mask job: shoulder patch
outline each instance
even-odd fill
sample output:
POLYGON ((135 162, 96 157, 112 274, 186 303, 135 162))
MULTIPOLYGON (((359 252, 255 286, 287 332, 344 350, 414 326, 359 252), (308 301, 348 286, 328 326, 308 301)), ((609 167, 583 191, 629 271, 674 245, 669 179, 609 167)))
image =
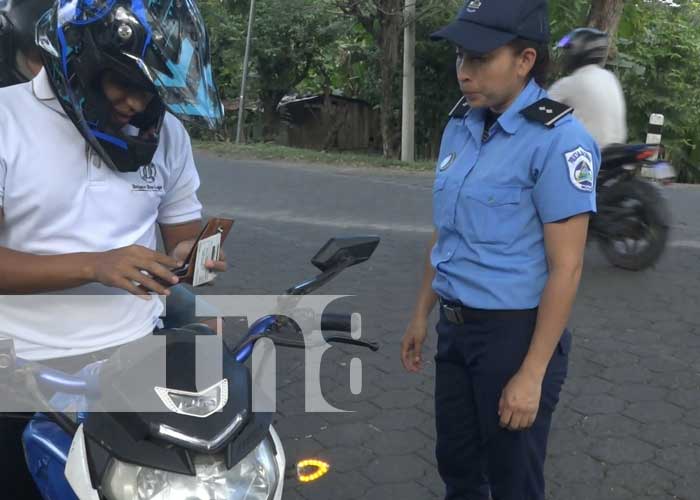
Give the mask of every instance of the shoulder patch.
POLYGON ((569 173, 569 177, 572 183, 578 190, 586 192, 592 192, 594 187, 594 162, 592 153, 581 147, 576 148, 576 149, 565 154, 566 161, 569 173))
POLYGON ((468 103, 466 97, 462 97, 452 109, 449 114, 450 118, 463 118, 468 115, 471 110, 471 108, 468 103))
POLYGON ((522 110, 520 113, 528 119, 535 122, 540 123, 549 128, 554 128, 559 121, 574 111, 574 108, 548 98, 545 98, 522 110))

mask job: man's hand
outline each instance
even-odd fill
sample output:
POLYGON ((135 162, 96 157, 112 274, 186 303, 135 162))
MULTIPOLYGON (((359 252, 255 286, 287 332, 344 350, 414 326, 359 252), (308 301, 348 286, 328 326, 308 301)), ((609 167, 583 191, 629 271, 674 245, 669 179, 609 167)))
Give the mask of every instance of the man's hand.
POLYGON ((500 426, 513 431, 520 431, 530 428, 534 424, 539 408, 541 396, 543 377, 521 369, 509 382, 503 391, 499 403, 500 426))
POLYGON ((427 336, 427 322, 424 320, 413 319, 409 325, 403 337, 401 348, 401 357, 404 367, 408 372, 417 373, 422 370, 422 347, 427 336))
MULTIPOLYGON (((187 240, 179 243, 174 249, 171 254, 173 258, 177 259, 179 261, 183 261, 186 259, 195 243, 196 240, 187 240)), ((222 246, 219 253, 219 260, 215 261, 209 260, 205 261, 205 267, 209 270, 215 272, 223 272, 227 271, 228 267, 226 260, 226 255, 222 246)))
POLYGON ((168 283, 177 284, 179 280, 170 270, 182 264, 174 258, 137 245, 127 247, 101 253, 90 254, 92 261, 89 265, 91 281, 122 289, 147 300, 151 298, 149 294, 169 295, 169 291, 154 278, 156 277, 168 283))

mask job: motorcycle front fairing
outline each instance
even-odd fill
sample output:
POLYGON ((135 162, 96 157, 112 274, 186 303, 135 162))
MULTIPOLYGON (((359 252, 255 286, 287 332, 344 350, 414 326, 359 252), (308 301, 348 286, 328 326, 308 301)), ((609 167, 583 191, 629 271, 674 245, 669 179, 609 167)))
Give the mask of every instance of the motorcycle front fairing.
MULTIPOLYGON (((70 414, 80 430, 78 447, 84 447, 85 453, 69 452, 70 445, 77 442, 57 425, 38 413, 25 432, 27 459, 38 486, 51 498, 66 500, 76 498, 70 491, 86 490, 84 482, 88 481, 90 490, 104 494, 109 477, 114 477, 114 467, 127 468, 132 465, 155 471, 193 477, 197 474, 197 464, 205 456, 218 456, 225 470, 231 470, 264 442, 268 442, 277 463, 275 495, 269 499, 281 497, 284 475, 284 453, 271 426, 272 414, 251 412, 251 382, 248 368, 234 360, 224 351, 223 380, 227 387, 227 400, 220 411, 203 418, 168 411, 155 387, 146 381, 132 379, 140 364, 153 362, 146 353, 134 361, 132 357, 112 359, 101 366, 101 392, 110 394, 110 406, 123 397, 124 408, 129 408, 128 394, 138 400, 152 398, 152 403, 165 409, 161 412, 100 412, 100 402, 87 404, 83 396, 56 395, 52 401, 57 408, 70 414), (61 473, 66 467, 81 471, 71 460, 84 460, 88 477, 72 477, 70 489, 61 473), (103 372, 110 372, 110 367, 121 374, 115 377, 105 377, 103 372)), ((178 356, 194 356, 196 337, 188 333, 171 341, 170 352, 180 349, 178 356)), ((184 369, 173 372, 168 381, 173 390, 192 389, 191 370, 184 369)), ((185 368, 189 361, 171 359, 175 366, 185 368)), ((129 349, 131 353, 139 351, 138 343, 129 349)))

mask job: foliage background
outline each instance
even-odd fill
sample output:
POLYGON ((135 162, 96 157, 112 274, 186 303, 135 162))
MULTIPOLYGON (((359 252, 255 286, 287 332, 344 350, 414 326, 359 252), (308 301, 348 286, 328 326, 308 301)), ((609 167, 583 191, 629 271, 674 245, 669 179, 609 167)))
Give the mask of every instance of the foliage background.
MULTIPOLYGON (((396 24, 390 33, 387 20, 403 23, 397 0, 257 0, 247 100, 266 112, 249 114, 245 129, 250 140, 273 140, 276 104, 283 95, 331 92, 365 100, 380 109, 383 104, 394 143, 401 113, 401 59, 384 83, 381 70, 386 56, 386 36, 397 37, 396 24), (388 101, 382 99, 383 84, 387 85, 391 93, 388 101)), ((682 181, 700 182, 700 151, 698 147, 700 122, 700 1, 626 0, 609 67, 619 75, 626 93, 631 141, 644 141, 650 113, 663 113, 666 117, 664 140, 667 157, 680 168, 682 181)), ((416 137, 418 158, 430 159, 436 156, 442 130, 449 110, 459 97, 453 70, 453 49, 446 44, 430 42, 430 33, 449 21, 462 4, 462 0, 417 0, 416 91, 416 137)), ((249 5, 249 0, 200 0, 199 4, 209 27, 215 72, 223 97, 230 101, 239 96, 249 5)), ((591 5, 591 0, 549 0, 553 42, 573 28, 585 25, 591 5)), ((236 112, 228 112, 227 129, 217 134, 217 139, 230 139, 235 133, 236 112)), ((400 30, 396 43, 402 46, 400 30)), ((386 147, 385 154, 397 154, 386 147)))

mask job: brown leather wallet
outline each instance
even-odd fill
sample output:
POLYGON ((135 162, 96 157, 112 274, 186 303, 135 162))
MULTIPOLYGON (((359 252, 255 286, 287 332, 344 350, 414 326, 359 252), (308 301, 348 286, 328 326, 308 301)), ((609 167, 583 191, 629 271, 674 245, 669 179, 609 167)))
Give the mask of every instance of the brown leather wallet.
POLYGON ((221 242, 222 246, 235 221, 235 220, 223 218, 211 218, 197 237, 191 250, 184 262, 184 265, 171 271, 179 278, 179 283, 193 284, 195 266, 197 254, 197 248, 200 241, 221 232, 221 242))

